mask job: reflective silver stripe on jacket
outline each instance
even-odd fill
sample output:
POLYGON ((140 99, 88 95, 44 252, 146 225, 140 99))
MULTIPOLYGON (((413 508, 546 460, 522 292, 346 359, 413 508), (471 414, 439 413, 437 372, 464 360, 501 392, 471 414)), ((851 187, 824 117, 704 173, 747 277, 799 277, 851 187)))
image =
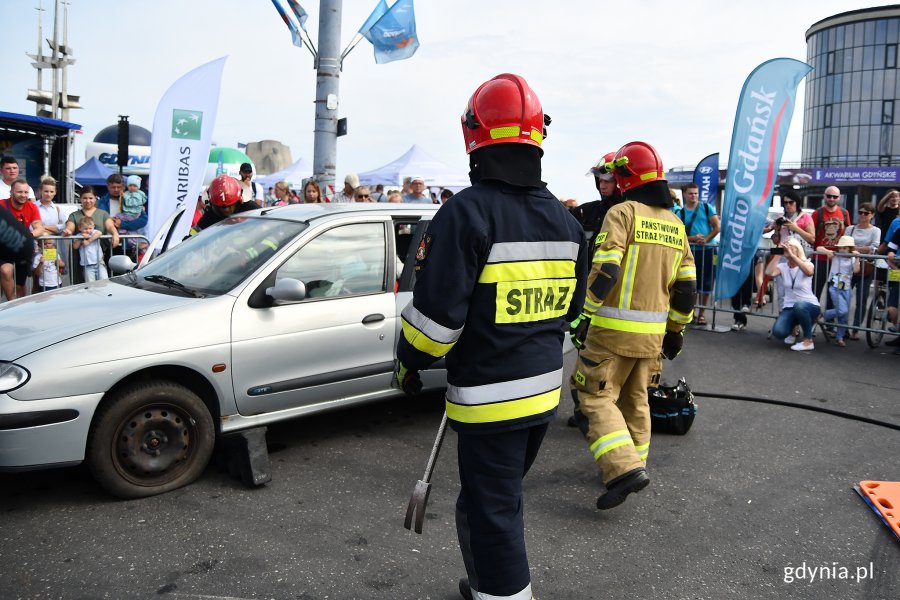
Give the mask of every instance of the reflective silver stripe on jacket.
POLYGON ((621 320, 637 322, 646 322, 651 323, 666 322, 669 312, 642 311, 603 306, 597 310, 596 314, 621 320))
POLYGON ((443 344, 453 344, 458 340, 463 330, 462 327, 458 329, 454 330, 443 326, 429 318, 415 308, 412 299, 403 310, 400 315, 415 328, 423 333, 430 339, 443 344))
POLYGON ((579 247, 577 243, 565 241, 542 241, 540 242, 514 242, 496 243, 492 245, 487 263, 497 263, 517 261, 542 260, 568 260, 577 261, 579 247))
POLYGON ((453 403, 463 405, 480 405, 528 397, 547 392, 560 387, 562 383, 563 368, 555 371, 517 380, 467 387, 448 386, 447 399, 453 403))
POLYGON ((473 589, 471 591, 473 600, 532 600, 533 597, 532 592, 532 588, 530 582, 524 589, 517 593, 509 596, 499 596, 478 592, 473 589))

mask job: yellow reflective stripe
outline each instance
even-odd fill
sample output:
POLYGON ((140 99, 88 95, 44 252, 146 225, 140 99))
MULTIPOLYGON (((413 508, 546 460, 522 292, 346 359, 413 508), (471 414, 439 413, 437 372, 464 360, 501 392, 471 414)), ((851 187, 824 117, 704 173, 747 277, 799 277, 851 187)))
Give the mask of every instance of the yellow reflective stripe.
POLYGON ((532 129, 530 135, 531 139, 537 143, 539 145, 542 143, 543 137, 542 133, 535 129, 532 129))
POLYGON ((625 260, 627 264, 620 291, 619 307, 626 309, 630 309, 633 294, 634 280, 640 248, 638 245, 631 245, 628 249, 628 253, 625 260))
POLYGON ((439 343, 430 338, 423 332, 415 327, 404 318, 401 318, 403 333, 405 338, 413 347, 422 352, 438 358, 442 357, 448 353, 455 343, 439 343))
POLYGON ((611 249, 609 250, 597 250, 594 255, 593 262, 613 262, 617 264, 621 263, 623 256, 622 251, 611 249))
POLYGON ((693 317, 693 313, 683 313, 676 310, 670 307, 668 315, 669 320, 677 323, 686 324, 690 323, 693 317))
POLYGON ((644 173, 639 175, 641 181, 645 181, 649 179, 656 178, 663 178, 663 174, 659 172, 655 171, 644 173))
POLYGON ((613 330, 626 332, 646 334, 661 334, 665 333, 665 322, 643 322, 619 319, 598 315, 591 316, 591 325, 602 327, 613 330))
POLYGON ((501 127, 490 129, 489 132, 491 139, 497 139, 513 137, 518 137, 521 130, 519 126, 509 126, 505 127, 501 127))
POLYGON ((478 283, 495 283, 503 281, 520 281, 544 279, 575 278, 575 263, 570 260, 539 260, 537 261, 527 261, 486 264, 478 279, 478 283))
POLYGON ((671 287, 677 276, 679 266, 682 259, 682 252, 676 252, 672 265, 671 275, 667 281, 667 288, 671 287))
POLYGON ((509 400, 487 404, 469 405, 456 404, 447 400, 445 404, 448 418, 462 423, 485 423, 510 420, 544 413, 556 407, 559 402, 560 388, 558 387, 547 392, 533 396, 513 400, 509 400))
POLYGON ((616 430, 597 439, 589 448, 593 455, 595 460, 604 454, 616 448, 627 445, 633 445, 633 441, 628 430, 616 430))
POLYGON ((649 454, 649 447, 650 445, 649 442, 647 444, 635 445, 635 450, 637 451, 638 455, 641 459, 646 460, 649 454))
POLYGON ((585 301, 583 307, 583 312, 591 314, 595 313, 599 309, 603 302, 594 302, 586 295, 585 301))
POLYGON ((267 238, 263 240, 262 239, 261 244, 266 246, 270 248, 271 250, 276 251, 278 250, 278 246, 274 241, 269 238, 267 238))
POLYGON ((676 279, 680 281, 687 280, 696 280, 696 268, 693 264, 689 266, 683 266, 679 268, 677 274, 676 279))

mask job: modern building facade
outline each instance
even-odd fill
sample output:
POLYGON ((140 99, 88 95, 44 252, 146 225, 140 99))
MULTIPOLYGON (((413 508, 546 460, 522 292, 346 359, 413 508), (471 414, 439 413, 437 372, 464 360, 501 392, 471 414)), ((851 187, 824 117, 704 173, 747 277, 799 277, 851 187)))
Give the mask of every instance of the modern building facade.
POLYGON ((900 4, 840 13, 815 23, 806 31, 807 61, 814 69, 806 78, 802 154, 803 168, 825 167, 900 166, 900 75, 898 67, 898 43, 900 39, 900 4))

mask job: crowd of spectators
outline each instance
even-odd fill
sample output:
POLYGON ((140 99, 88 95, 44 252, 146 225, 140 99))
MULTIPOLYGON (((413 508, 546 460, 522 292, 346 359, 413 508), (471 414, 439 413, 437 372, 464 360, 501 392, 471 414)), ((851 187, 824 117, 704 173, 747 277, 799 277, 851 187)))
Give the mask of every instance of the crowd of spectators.
MULTIPOLYGON (((148 198, 143 180, 137 175, 112 174, 106 181, 106 193, 100 196, 92 186, 83 186, 79 193, 80 208, 72 212, 63 209, 54 202, 57 192, 57 182, 50 176, 42 178, 38 197, 25 180, 20 178, 18 161, 14 157, 4 156, 0 161, 0 210, 7 210, 30 230, 36 240, 32 258, 26 261, 0 264, 0 290, 4 299, 23 297, 28 290, 27 281, 31 278, 31 293, 60 288, 67 268, 71 270, 72 283, 108 278, 105 262, 112 254, 128 252, 137 261, 147 248, 145 228, 148 220, 148 198), (36 239, 43 236, 71 238, 71 242, 55 239, 36 239), (136 239, 124 239, 120 236, 144 236, 136 239)), ((417 176, 406 177, 400 187, 386 189, 381 183, 373 189, 360 185, 359 176, 350 172, 344 179, 344 187, 330 200, 315 178, 306 179, 296 191, 287 181, 279 181, 266 190, 255 181, 252 164, 244 163, 239 168, 238 180, 243 201, 264 207, 304 203, 346 202, 445 203, 454 193, 442 188, 439 193, 427 190, 425 178, 417 176)), ((192 226, 196 226, 208 208, 207 198, 201 193, 194 211, 192 226)))
MULTIPOLYGON (((822 206, 808 213, 800 209, 800 198, 792 189, 782 193, 783 214, 767 222, 748 278, 731 301, 735 332, 745 329, 752 305, 760 308, 774 295, 778 315, 771 334, 788 342, 795 351, 813 350, 813 329, 816 325, 840 347, 860 338, 857 328, 864 327, 871 285, 887 285, 888 320, 897 328, 898 282, 888 282, 887 271, 898 268, 892 259, 900 243, 900 192, 891 189, 875 203, 860 203, 856 223, 841 205, 841 192, 835 185, 825 189, 822 206), (865 255, 889 256, 888 260, 866 260, 865 255)), ((79 209, 67 215, 54 201, 58 185, 52 177, 42 177, 38 197, 20 174, 15 157, 0 158, 0 210, 8 210, 21 222, 31 228, 34 237, 49 236, 72 237, 72 243, 46 239, 37 241, 32 261, 0 264, 0 282, 5 299, 25 295, 27 277, 32 277, 32 292, 56 289, 70 266, 73 283, 106 278, 105 261, 111 253, 130 251, 139 256, 148 246, 142 239, 129 248, 119 242, 122 235, 145 234, 149 202, 140 177, 114 174, 107 179, 107 193, 99 197, 91 186, 81 188, 79 209), (67 251, 71 249, 72 266, 66 264, 67 251)), ((252 165, 246 163, 241 165, 239 181, 244 199, 261 207, 306 203, 346 202, 441 203, 449 201, 453 191, 430 192, 423 177, 407 176, 399 188, 361 186, 358 174, 346 174, 343 188, 329 200, 315 178, 306 179, 296 191, 287 181, 279 181, 265 191, 253 179, 252 165)), ((706 313, 715 284, 716 245, 721 223, 713 205, 699 202, 697 185, 683 186, 680 200, 673 190, 674 211, 683 221, 697 267, 698 294, 694 325, 707 327, 706 313)), ((203 196, 199 197, 193 222, 201 218, 206 207, 203 196)), ((577 209, 576 199, 561 199, 562 204, 577 209)), ((886 343, 900 347, 900 335, 886 343)))

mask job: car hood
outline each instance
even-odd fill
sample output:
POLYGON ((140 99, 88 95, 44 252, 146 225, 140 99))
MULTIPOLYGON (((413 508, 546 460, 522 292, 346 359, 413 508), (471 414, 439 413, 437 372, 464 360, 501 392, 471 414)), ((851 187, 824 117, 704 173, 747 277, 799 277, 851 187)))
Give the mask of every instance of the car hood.
POLYGON ((198 300, 194 298, 158 293, 122 285, 106 280, 85 284, 76 285, 27 297, 0 305, 0 359, 15 360, 40 349, 89 332, 147 315, 173 309, 198 300))

